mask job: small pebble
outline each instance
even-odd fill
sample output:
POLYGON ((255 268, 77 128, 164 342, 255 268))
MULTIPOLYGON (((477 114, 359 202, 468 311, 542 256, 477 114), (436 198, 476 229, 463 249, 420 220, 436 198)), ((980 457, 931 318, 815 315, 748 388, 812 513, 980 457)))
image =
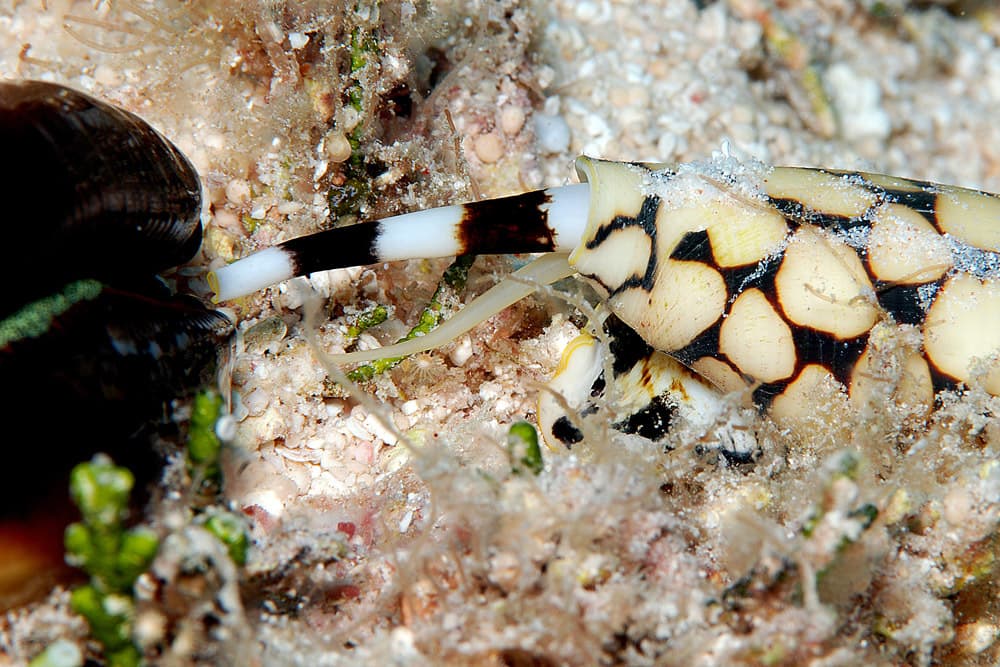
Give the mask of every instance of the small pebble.
POLYGON ((564 153, 568 150, 570 141, 570 129, 564 118, 560 116, 551 116, 543 114, 535 114, 534 118, 538 147, 543 153, 552 154, 564 153))
POLYGON ((943 501, 943 510, 944 518, 954 526, 960 526, 967 525, 971 518, 974 508, 974 499, 964 488, 956 487, 948 492, 943 501))
POLYGON ((255 505, 268 515, 275 518, 280 517, 284 510, 284 503, 279 496, 274 490, 265 488, 251 490, 243 499, 243 507, 247 507, 255 505))
POLYGON ((501 110, 500 119, 500 126, 503 133, 510 137, 516 136, 522 130, 525 120, 525 114, 521 108, 511 105, 507 105, 501 110))
POLYGON ((980 620, 960 625, 956 628, 956 641, 966 654, 973 655, 980 654, 992 646, 1000 634, 1000 628, 984 620, 980 620))
POLYGON ((386 426, 380 418, 375 415, 368 415, 363 422, 363 427, 384 443, 391 446, 397 444, 398 438, 395 433, 386 426))
POLYGON ((227 183, 225 190, 225 194, 228 201, 235 205, 242 205, 248 203, 251 197, 251 189, 249 184, 246 180, 240 179, 233 179, 227 183))
POLYGON ((352 151, 351 145, 343 132, 333 130, 326 135, 325 142, 325 148, 326 154, 330 161, 336 163, 341 163, 350 158, 352 151))
POLYGON ((84 657, 79 647, 74 643, 66 639, 58 639, 47 647, 42 654, 34 659, 31 664, 43 665, 57 667, 78 667, 84 664, 84 657))
POLYGON ((236 436, 238 428, 238 423, 236 419, 233 415, 222 415, 217 421, 215 427, 216 436, 222 441, 227 443, 233 441, 236 436))
MULTIPOLYGON (((223 209, 215 209, 213 217, 213 223, 217 228, 227 230, 239 230, 241 226, 240 218, 235 214, 230 211, 223 209)), ((217 248, 215 254, 221 254, 217 248)))
POLYGON ((357 126, 361 119, 361 114, 351 106, 343 106, 338 116, 338 126, 345 132, 350 132, 357 126))
POLYGON ((299 213, 303 210, 304 206, 300 201, 282 201, 277 205, 276 209, 279 214, 287 216, 299 213))
POLYGON ((146 610, 136 616, 132 631, 134 636, 140 645, 147 646, 151 646, 162 640, 165 635, 167 621, 163 614, 155 610, 146 610))
POLYGON ((580 2, 576 5, 576 17, 583 22, 591 22, 598 16, 599 10, 597 3, 588 1, 580 2))
POLYGON ((321 160, 316 163, 313 174, 313 182, 318 181, 327 173, 329 164, 329 160, 321 160))
POLYGON ((281 317, 273 316, 258 322, 244 331, 242 336, 244 345, 248 352, 259 355, 266 352, 275 353, 280 349, 280 343, 287 334, 287 326, 281 317))
POLYGON ((257 28, 258 34, 268 37, 275 43, 282 41, 284 35, 282 30, 276 22, 272 21, 265 21, 258 23, 257 28))
POLYGON ((630 97, 627 90, 619 87, 611 88, 611 90, 608 95, 608 98, 612 105, 620 109, 628 107, 631 103, 630 97))
POLYGON ((392 655, 398 657, 404 657, 408 656, 412 658, 424 656, 415 648, 415 638, 413 633, 410 629, 402 627, 398 627, 392 631, 390 637, 392 655))
POLYGON ((292 48, 297 50, 302 48, 308 44, 309 40, 309 36, 298 32, 290 32, 288 36, 289 43, 292 48))
POLYGON ((477 156, 483 163, 490 164, 495 163, 503 157, 504 153, 504 147, 503 140, 495 133, 489 133, 477 136, 473 147, 477 156))
POLYGON ((249 415, 255 417, 263 414, 270 402, 270 398, 267 392, 259 388, 251 391, 243 396, 242 404, 246 407, 249 415))
POLYGON ((227 147, 226 143, 226 139, 220 132, 205 132, 201 137, 201 144, 218 151, 227 147))
POLYGON ((889 136, 892 126, 890 116, 882 107, 881 91, 877 82, 873 79, 858 75, 847 64, 835 63, 828 68, 824 77, 824 83, 829 91, 832 103, 836 108, 841 124, 840 130, 845 138, 856 141, 868 138, 883 140, 889 136))
POLYGON ((663 133, 657 143, 657 154, 660 158, 665 160, 674 156, 677 145, 677 138, 672 132, 663 133))
POLYGON ((456 367, 462 367, 471 357, 473 352, 471 340, 468 336, 463 336, 457 343, 449 354, 449 359, 456 367))
POLYGON ((117 70, 107 65, 98 65, 94 71, 94 78, 96 82, 104 86, 112 87, 120 85, 122 81, 122 76, 117 70))

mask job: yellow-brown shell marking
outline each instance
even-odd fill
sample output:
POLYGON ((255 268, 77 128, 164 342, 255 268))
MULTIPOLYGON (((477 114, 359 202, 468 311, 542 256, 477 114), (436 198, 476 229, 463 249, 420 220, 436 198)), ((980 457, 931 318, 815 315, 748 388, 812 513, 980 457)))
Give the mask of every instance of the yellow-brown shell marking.
POLYGON ((873 395, 872 355, 889 332, 916 327, 923 336, 921 348, 902 362, 894 395, 924 403, 938 390, 976 384, 997 395, 1000 388, 1000 198, 986 193, 879 175, 796 168, 763 169, 737 188, 736 179, 581 158, 577 170, 591 185, 591 213, 583 240, 569 262, 607 298, 609 307, 650 345, 677 358, 726 391, 751 386, 756 405, 792 416, 808 408, 808 388, 831 377, 843 385, 855 403, 873 395), (878 346, 871 333, 879 326, 878 346))

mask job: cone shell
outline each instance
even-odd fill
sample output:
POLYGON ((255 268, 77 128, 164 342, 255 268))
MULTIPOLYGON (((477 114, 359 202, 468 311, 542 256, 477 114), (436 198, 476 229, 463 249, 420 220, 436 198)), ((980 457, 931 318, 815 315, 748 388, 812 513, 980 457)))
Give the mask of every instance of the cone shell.
POLYGON ((569 262, 605 296, 609 307, 651 346, 676 358, 726 392, 750 389, 758 406, 788 420, 809 416, 815 398, 810 387, 826 384, 849 396, 856 406, 886 396, 925 406, 934 392, 976 385, 997 396, 1000 390, 1000 197, 982 192, 874 174, 795 168, 746 167, 739 176, 696 166, 674 171, 656 166, 579 159, 578 171, 591 185, 590 217, 584 237, 569 262), (910 339, 916 328, 923 337, 918 353, 906 352, 895 373, 878 372, 879 388, 872 384, 872 370, 887 367, 882 357, 894 350, 886 338, 910 339))

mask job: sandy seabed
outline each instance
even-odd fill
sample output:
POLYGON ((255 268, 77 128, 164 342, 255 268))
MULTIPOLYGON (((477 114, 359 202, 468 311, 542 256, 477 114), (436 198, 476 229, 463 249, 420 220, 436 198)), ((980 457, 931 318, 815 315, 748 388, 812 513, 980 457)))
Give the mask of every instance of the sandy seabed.
MULTIPOLYGON (((390 321, 362 335, 361 346, 385 345, 412 325, 449 262, 417 261, 315 274, 226 305, 243 332, 230 372, 238 427, 226 454, 226 499, 247 518, 254 545, 242 572, 207 559, 195 574, 183 565, 211 551, 168 504, 148 509, 148 521, 169 537, 140 598, 135 637, 152 664, 328 665, 355 664, 457 665, 994 664, 1000 659, 996 552, 1000 514, 997 401, 978 393, 948 401, 928 420, 884 404, 845 417, 819 405, 808 436, 790 436, 762 418, 753 428, 762 453, 753 464, 728 466, 705 434, 672 433, 669 453, 595 425, 573 452, 545 451, 545 470, 537 477, 513 474, 504 441, 510 423, 535 416, 537 392, 584 321, 572 304, 588 297, 572 286, 524 301, 440 350, 420 354, 362 388, 376 400, 360 402, 333 386, 304 339, 307 326, 331 352, 347 345, 346 324, 377 303, 392 306, 390 321), (323 298, 325 320, 305 323, 301 305, 316 292, 323 298)), ((61 81, 140 114, 187 153, 202 176, 207 199, 203 254, 175 277, 190 291, 206 296, 205 269, 330 224, 330 194, 351 187, 351 151, 366 161, 364 219, 570 182, 574 156, 684 163, 720 152, 763 162, 867 170, 1000 192, 1000 15, 986 3, 692 1, 688 0, 516 2, 512 0, 330 3, 0 2, 0 75, 61 81)), ((22 664, 58 636, 83 641, 87 630, 67 610, 67 592, 57 590, 43 603, 8 613, 0 625, 0 663, 22 664)), ((477 260, 462 300, 481 292, 511 270, 509 257, 477 260)), ((182 476, 175 465, 164 475, 164 498, 182 476)))

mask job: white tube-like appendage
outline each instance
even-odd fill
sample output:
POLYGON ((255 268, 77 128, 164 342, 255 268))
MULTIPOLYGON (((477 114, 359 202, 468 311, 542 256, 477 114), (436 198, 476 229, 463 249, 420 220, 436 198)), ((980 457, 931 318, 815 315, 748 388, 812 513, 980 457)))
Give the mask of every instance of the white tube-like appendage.
POLYGON ((587 182, 557 187, 546 190, 552 201, 547 205, 548 225, 555 233, 555 252, 571 253, 580 243, 587 225, 590 206, 590 186, 587 182))
POLYGON ((407 259, 446 257, 456 255, 462 252, 455 232, 462 220, 464 208, 461 204, 407 213, 383 219, 379 223, 379 232, 375 244, 376 255, 383 261, 391 261, 407 259))
POLYGON ((329 269, 408 259, 444 257, 468 253, 478 254, 550 251, 569 254, 578 246, 586 228, 590 204, 590 185, 582 183, 501 198, 414 212, 361 224, 336 228, 286 241, 279 246, 258 252, 209 274, 208 279, 218 302, 240 297, 295 276, 329 269))
POLYGON ((430 349, 439 347, 455 339, 509 306, 532 294, 540 286, 550 284, 576 273, 569 265, 564 254, 548 254, 540 257, 517 271, 472 301, 452 317, 424 335, 402 342, 380 348, 325 356, 328 362, 336 365, 369 362, 379 359, 415 354, 430 349))
POLYGON ((278 247, 271 247, 255 253, 208 274, 207 280, 214 293, 213 302, 217 303, 244 296, 274 284, 294 277, 294 267, 287 253, 278 247))

